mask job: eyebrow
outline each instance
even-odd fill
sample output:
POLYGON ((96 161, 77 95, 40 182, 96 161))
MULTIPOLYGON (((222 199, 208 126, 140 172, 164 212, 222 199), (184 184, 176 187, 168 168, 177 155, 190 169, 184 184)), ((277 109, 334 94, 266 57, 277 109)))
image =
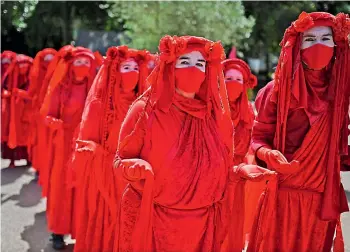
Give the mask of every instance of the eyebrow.
POLYGON ((308 37, 315 38, 317 36, 310 34, 306 34, 302 37, 307 38, 308 37))
POLYGON ((203 63, 207 62, 203 59, 199 59, 198 62, 205 62, 203 63))
POLYGON ((190 58, 185 56, 181 56, 180 59, 185 59, 189 60, 190 58))
POLYGON ((323 36, 333 36, 331 35, 333 34, 330 33, 322 35, 323 36))

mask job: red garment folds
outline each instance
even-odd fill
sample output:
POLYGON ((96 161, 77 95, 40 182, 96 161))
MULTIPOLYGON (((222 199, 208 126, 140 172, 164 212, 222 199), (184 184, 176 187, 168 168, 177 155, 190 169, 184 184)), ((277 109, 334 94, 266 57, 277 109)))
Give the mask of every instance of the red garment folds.
POLYGON ((299 17, 287 30, 281 44, 282 50, 276 72, 276 79, 263 90, 258 113, 253 129, 252 140, 252 148, 256 151, 262 147, 277 150, 284 154, 288 161, 297 160, 301 164, 296 166, 288 166, 289 170, 277 168, 278 176, 277 183, 270 181, 261 201, 248 248, 248 251, 331 251, 335 229, 337 233, 334 246, 334 251, 344 251, 340 223, 340 213, 348 210, 345 194, 340 181, 340 159, 341 155, 347 154, 347 140, 344 136, 345 126, 348 122, 349 91, 347 87, 349 83, 349 47, 347 35, 350 28, 350 21, 347 15, 340 13, 335 17, 327 13, 302 13, 299 17), (335 59, 324 69, 317 71, 306 70, 301 63, 300 58, 301 33, 315 26, 328 26, 332 28, 335 45, 335 59))
MULTIPOLYGON (((42 187, 42 196, 45 197, 47 196, 48 185, 49 181, 50 170, 52 166, 50 162, 50 155, 49 155, 52 151, 52 145, 49 144, 49 139, 52 139, 52 133, 45 121, 46 114, 42 115, 39 110, 38 129, 40 132, 37 139, 38 141, 38 150, 41 154, 39 162, 37 164, 37 168, 40 172, 39 179, 39 183, 42 187)), ((40 110, 43 104, 50 81, 55 70, 59 62, 66 53, 68 51, 73 49, 74 46, 68 45, 63 47, 57 52, 52 60, 48 65, 45 75, 39 90, 37 101, 38 109, 40 110)))
POLYGON ((144 89, 145 79, 148 74, 146 60, 148 52, 131 49, 125 46, 108 48, 107 56, 95 80, 85 105, 73 160, 71 166, 75 175, 74 185, 78 196, 78 207, 75 252, 113 251, 116 226, 119 206, 121 197, 126 184, 122 179, 114 177, 113 168, 113 160, 117 147, 120 128, 130 106, 144 89), (122 84, 123 79, 119 69, 122 62, 133 58, 139 66, 139 72, 134 89, 125 94, 122 84))
MULTIPOLYGON (((5 56, 9 55, 12 61, 2 77, 2 120, 2 141, 7 143, 8 147, 15 152, 17 151, 24 152, 19 150, 25 148, 27 144, 29 133, 30 112, 31 102, 26 95, 25 89, 27 91, 29 84, 29 72, 33 61, 30 57, 20 54, 15 57, 12 53, 4 52, 1 57, 9 58, 5 56), (17 150, 16 147, 22 147, 17 150)), ((13 157, 23 158, 27 158, 27 154, 26 156, 14 154, 13 157)))
POLYGON ((227 197, 229 168, 232 163, 232 128, 220 61, 223 55, 222 45, 202 38, 188 36, 180 37, 164 36, 160 42, 160 62, 150 76, 151 90, 133 105, 127 115, 120 133, 118 150, 116 158, 116 172, 130 183, 126 188, 122 198, 119 225, 120 230, 116 235, 116 245, 114 251, 219 251, 222 243, 227 233, 228 213, 227 197), (175 92, 175 60, 182 54, 196 50, 201 52, 206 60, 206 77, 194 99, 183 97, 175 92), (139 173, 133 167, 148 162, 153 170, 146 170, 142 165, 143 172, 139 173), (219 92, 218 79, 221 85, 219 92))
POLYGON ((243 77, 243 89, 241 94, 238 98, 234 100, 230 100, 230 96, 228 96, 230 105, 231 114, 231 118, 235 129, 234 142, 234 164, 238 165, 239 164, 244 162, 244 158, 248 150, 250 142, 251 136, 251 130, 253 125, 254 119, 254 111, 252 106, 248 99, 247 90, 255 87, 257 83, 257 79, 253 75, 250 70, 249 66, 243 60, 237 59, 228 59, 222 62, 223 66, 224 73, 231 69, 235 69, 241 72, 243 77))
POLYGON ((31 101, 31 117, 28 144, 28 154, 30 159, 32 163, 32 167, 39 171, 40 171, 40 167, 43 167, 44 158, 42 158, 43 154, 46 150, 45 140, 43 139, 47 133, 46 126, 43 122, 43 119, 39 112, 41 104, 39 102, 39 98, 40 92, 48 66, 56 54, 56 50, 51 48, 47 48, 37 53, 34 59, 32 68, 31 69, 29 77, 30 85, 27 94, 31 101))
POLYGON ((46 123, 50 129, 48 143, 50 154, 48 175, 47 202, 47 217, 49 230, 57 234, 71 234, 74 238, 75 232, 74 222, 75 206, 75 193, 69 185, 71 175, 68 169, 69 161, 74 149, 73 139, 75 130, 80 123, 85 101, 91 85, 90 81, 94 78, 96 71, 95 57, 90 50, 81 48, 72 48, 60 59, 54 71, 40 112, 44 116, 46 113, 46 123), (91 72, 88 78, 81 82, 78 82, 74 79, 72 71, 74 60, 83 56, 91 61, 91 72))
MULTIPOLYGON (((240 94, 235 100, 228 94, 231 113, 231 117, 234 127, 234 164, 237 165, 248 161, 245 158, 249 148, 250 144, 252 128, 255 116, 253 108, 250 102, 249 103, 247 92, 248 88, 254 88, 257 83, 257 79, 251 72, 249 65, 242 60, 234 58, 236 59, 228 59, 222 62, 224 73, 232 69, 238 70, 242 74, 243 78, 242 89, 240 94)), ((237 190, 242 190, 235 192, 244 194, 244 202, 240 202, 244 205, 244 234, 249 233, 260 194, 262 192, 261 187, 256 184, 263 185, 264 182, 250 182, 243 184, 242 182, 240 185, 245 187, 237 190)), ((226 82, 228 92, 230 92, 228 85, 232 85, 233 89, 235 83, 226 82)), ((225 251, 230 251, 230 247, 223 247, 225 251)), ((235 223, 230 223, 230 225, 235 225, 235 223)), ((225 246, 229 246, 230 245, 225 243, 225 246)))

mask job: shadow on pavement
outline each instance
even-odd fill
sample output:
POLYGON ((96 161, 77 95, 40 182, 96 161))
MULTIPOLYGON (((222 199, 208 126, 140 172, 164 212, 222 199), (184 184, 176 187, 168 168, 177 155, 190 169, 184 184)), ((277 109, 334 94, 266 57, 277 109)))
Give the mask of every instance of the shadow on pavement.
MULTIPOLYGON (((40 252, 38 251, 47 252, 57 252, 51 246, 50 238, 50 234, 47 229, 46 215, 45 211, 35 214, 34 220, 34 224, 29 226, 25 226, 23 232, 21 233, 21 237, 23 241, 25 241, 29 244, 29 248, 26 252, 40 252)), ((68 244, 65 249, 60 251, 67 252, 73 252, 74 248, 74 244, 68 244)))
POLYGON ((34 179, 29 182, 29 183, 23 185, 20 191, 17 205, 19 205, 21 207, 31 207, 36 205, 40 203, 41 197, 41 189, 39 185, 38 184, 36 179, 34 179))
POLYGON ((1 169, 1 186, 3 186, 14 182, 23 175, 26 174, 32 174, 29 172, 29 168, 24 166, 16 166, 18 167, 10 168, 5 168, 1 169))

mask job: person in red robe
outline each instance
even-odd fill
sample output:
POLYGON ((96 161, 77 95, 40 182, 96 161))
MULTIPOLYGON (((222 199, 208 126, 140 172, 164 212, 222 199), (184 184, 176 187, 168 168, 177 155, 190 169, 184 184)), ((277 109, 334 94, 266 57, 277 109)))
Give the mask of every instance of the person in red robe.
POLYGON ((6 159, 10 159, 10 167, 15 167, 15 160, 26 159, 27 161, 27 166, 32 165, 28 159, 27 148, 27 143, 29 134, 30 112, 30 102, 25 95, 25 90, 27 90, 29 86, 29 73, 33 60, 31 57, 21 54, 15 56, 9 52, 4 52, 2 55, 2 60, 4 60, 4 74, 2 81, 2 130, 2 158, 6 159), (4 59, 9 59, 12 61, 7 68, 6 66, 8 61, 4 59))
MULTIPOLYGON (((50 154, 53 150, 49 149, 53 146, 49 144, 49 139, 52 139, 51 133, 53 133, 45 122, 46 120, 46 115, 41 115, 39 112, 38 119, 38 124, 41 131, 38 135, 38 150, 41 155, 36 169, 40 170, 40 173, 38 182, 42 188, 42 196, 46 198, 47 194, 49 181, 50 170, 52 166, 50 163, 50 154)), ((56 68, 59 62, 67 52, 73 49, 74 47, 70 45, 66 45, 59 50, 49 64, 43 80, 39 91, 37 100, 38 108, 41 109, 45 98, 50 81, 56 68)))
POLYGON ((286 31, 281 44, 282 48, 274 80, 266 86, 258 99, 258 114, 253 127, 251 147, 255 152, 258 163, 278 173, 277 180, 268 182, 267 189, 261 200, 253 226, 247 252, 259 251, 332 251, 344 251, 340 221, 340 214, 348 209, 345 193, 340 181, 341 157, 348 155, 347 134, 349 99, 350 68, 348 36, 350 28, 349 16, 341 13, 336 16, 322 12, 307 13, 303 12, 299 17, 286 31), (333 244, 335 229, 336 237, 333 244))
POLYGON ((222 62, 225 79, 226 88, 230 106, 231 116, 234 128, 234 164, 237 165, 243 163, 249 147, 251 138, 251 133, 254 120, 255 117, 253 108, 248 99, 247 89, 256 87, 257 81, 255 76, 251 73, 250 68, 243 60, 237 59, 228 59, 222 62))
POLYGON ((120 128, 129 108, 136 98, 142 94, 148 74, 147 59, 149 55, 148 51, 131 49, 126 46, 110 47, 103 65, 95 79, 85 105, 78 137, 76 150, 72 164, 76 179, 75 185, 78 201, 76 240, 74 252, 113 251, 117 206, 126 184, 123 180, 115 180, 113 170, 113 159, 116 153, 120 128))
MULTIPOLYGON (((248 156, 246 157, 250 145, 252 128, 255 117, 253 106, 249 101, 247 91, 250 88, 254 88, 257 83, 257 79, 251 72, 249 65, 242 60, 236 58, 223 61, 223 69, 225 78, 225 82, 231 111, 231 117, 234 128, 234 164, 238 165, 242 163, 251 163, 248 156)), ((245 192, 244 201, 245 205, 244 216, 245 217, 244 224, 244 233, 248 235, 253 222, 254 215, 260 195, 265 187, 265 181, 255 182, 247 181, 245 185, 245 192)))
POLYGON ((46 212, 48 225, 48 229, 53 232, 52 236, 53 246, 54 249, 62 249, 64 246, 64 234, 70 234, 74 237, 74 207, 74 193, 69 184, 70 179, 67 173, 70 158, 74 149, 74 133, 81 120, 84 104, 93 80, 96 74, 96 69, 95 56, 89 49, 81 48, 72 48, 63 54, 56 67, 51 78, 43 104, 40 110, 41 115, 46 117, 46 122, 50 130, 49 144, 50 152, 50 159, 49 181, 47 191, 47 208, 46 212))
POLYGON ((39 150, 44 150, 43 143, 43 138, 42 136, 46 134, 45 129, 46 129, 45 125, 42 121, 39 111, 40 109, 39 98, 40 92, 44 78, 48 68, 49 63, 52 61, 57 51, 51 48, 47 48, 37 53, 36 57, 34 58, 33 65, 30 72, 29 79, 30 83, 28 91, 26 95, 31 102, 31 117, 28 144, 28 155, 34 169, 36 169, 37 173, 40 171, 41 163, 43 160, 42 155, 44 154, 39 150))
POLYGON ((219 251, 227 232, 228 211, 226 202, 228 186, 228 177, 233 158, 233 133, 221 64, 224 57, 224 51, 220 42, 213 42, 204 38, 189 36, 176 37, 166 36, 160 40, 159 48, 160 54, 159 63, 148 78, 152 88, 132 105, 123 123, 119 136, 118 152, 115 159, 116 175, 129 182, 123 194, 115 242, 114 251, 219 251))

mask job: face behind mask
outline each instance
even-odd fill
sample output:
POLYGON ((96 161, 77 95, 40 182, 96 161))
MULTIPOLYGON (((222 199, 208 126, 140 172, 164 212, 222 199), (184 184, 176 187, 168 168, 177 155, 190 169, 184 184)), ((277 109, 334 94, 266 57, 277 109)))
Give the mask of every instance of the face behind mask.
POLYGON ((134 90, 138 82, 139 76, 139 72, 137 71, 128 71, 130 72, 125 72, 121 73, 121 86, 123 91, 126 92, 130 92, 134 90))
POLYGON ((187 93, 197 93, 205 79, 205 72, 203 72, 199 69, 196 67, 189 67, 185 68, 176 68, 175 71, 175 84, 178 89, 187 93))
POLYGON ((231 102, 235 101, 238 97, 239 98, 243 91, 243 84, 238 81, 234 80, 230 80, 232 81, 226 81, 226 87, 229 100, 231 102))
POLYGON ((316 70, 320 70, 327 66, 331 60, 333 56, 334 51, 334 47, 330 47, 322 44, 316 44, 312 46, 301 50, 301 58, 303 62, 309 69, 316 70))

